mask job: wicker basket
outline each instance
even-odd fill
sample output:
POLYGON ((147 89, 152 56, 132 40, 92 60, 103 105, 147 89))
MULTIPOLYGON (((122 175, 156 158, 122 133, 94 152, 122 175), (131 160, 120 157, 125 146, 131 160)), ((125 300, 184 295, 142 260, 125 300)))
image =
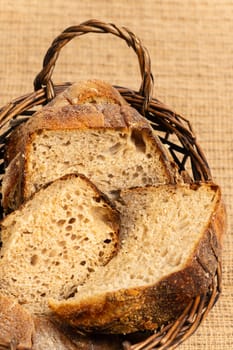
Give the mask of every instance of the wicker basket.
MULTIPOLYGON (((89 20, 77 26, 72 26, 63 31, 52 43, 45 56, 42 69, 35 79, 34 84, 35 91, 29 94, 20 97, 12 101, 0 109, 0 175, 4 174, 4 147, 8 136, 17 125, 26 121, 40 106, 45 104, 72 83, 66 83, 55 85, 52 81, 52 74, 61 49, 73 38, 88 33, 111 34, 124 40, 135 52, 138 58, 142 80, 139 92, 123 87, 115 86, 125 99, 151 122, 152 127, 157 131, 162 141, 168 148, 180 171, 185 173, 191 181, 211 181, 211 173, 204 155, 196 139, 190 124, 186 119, 176 114, 162 103, 151 96, 153 87, 153 77, 151 70, 150 58, 148 52, 141 42, 132 32, 125 28, 120 28, 113 24, 105 23, 95 20, 89 20)), ((139 338, 126 337, 122 345, 125 350, 175 349, 181 343, 194 333, 215 303, 221 292, 221 261, 220 261, 208 293, 196 297, 186 308, 178 319, 171 323, 163 326, 152 334, 139 338)))

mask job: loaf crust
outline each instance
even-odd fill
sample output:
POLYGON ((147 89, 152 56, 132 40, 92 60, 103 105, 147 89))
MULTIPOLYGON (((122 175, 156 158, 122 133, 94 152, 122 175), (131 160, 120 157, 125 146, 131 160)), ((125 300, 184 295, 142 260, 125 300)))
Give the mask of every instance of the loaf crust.
POLYGON ((0 294, 0 348, 7 348, 11 346, 12 348, 22 350, 31 349, 32 345, 32 337, 34 336, 35 330, 33 319, 31 315, 22 307, 18 304, 16 299, 4 296, 5 295, 0 294))
POLYGON ((77 305, 74 300, 69 303, 50 301, 50 306, 56 313, 70 324, 88 332, 115 333, 130 333, 145 330, 153 330, 164 324, 177 318, 193 298, 199 295, 205 294, 210 286, 215 274, 221 256, 222 238, 224 234, 226 226, 226 216, 225 207, 222 203, 220 189, 217 188, 217 199, 215 208, 201 238, 183 269, 162 278, 155 284, 144 287, 126 289, 122 289, 115 292, 103 293, 95 297, 89 298, 87 304, 84 300, 77 305))
POLYGON ((25 188, 26 179, 28 175, 28 157, 29 147, 36 135, 41 133, 44 130, 84 130, 88 129, 105 130, 121 130, 127 132, 130 130, 134 130, 139 133, 144 133, 147 139, 157 150, 160 155, 161 164, 164 168, 164 175, 167 179, 167 183, 174 183, 177 179, 177 168, 168 153, 162 145, 159 139, 154 133, 148 121, 139 114, 136 110, 129 106, 117 91, 105 83, 97 81, 82 82, 84 83, 75 84, 58 96, 50 103, 34 114, 32 118, 27 122, 18 127, 10 136, 5 149, 5 160, 6 170, 3 178, 2 191, 3 198, 1 203, 6 212, 9 208, 16 209, 23 200, 29 196, 25 188))
POLYGON ((51 317, 41 316, 40 317, 32 315, 22 306, 18 303, 16 299, 6 296, 0 294, 0 349, 11 349, 9 348, 20 350, 44 350, 46 349, 53 350, 118 350, 121 346, 121 338, 117 336, 104 337, 95 335, 91 336, 77 333, 72 328, 60 323, 59 321, 51 317))

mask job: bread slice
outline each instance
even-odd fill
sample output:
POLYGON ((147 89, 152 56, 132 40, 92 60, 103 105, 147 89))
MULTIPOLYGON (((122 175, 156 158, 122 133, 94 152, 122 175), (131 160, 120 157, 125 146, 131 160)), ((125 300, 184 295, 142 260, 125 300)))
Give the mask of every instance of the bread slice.
POLYGON ((81 286, 77 286, 77 291, 74 296, 65 300, 50 300, 50 306, 54 312, 67 322, 82 330, 109 333, 126 333, 147 330, 153 330, 166 322, 178 317, 193 297, 206 293, 216 271, 221 245, 221 236, 224 229, 225 212, 221 202, 221 196, 219 188, 212 184, 195 184, 191 185, 163 185, 122 191, 121 196, 122 241, 120 251, 107 265, 96 270, 89 280, 81 286))
POLYGON ((17 300, 14 298, 10 298, 0 294, 0 349, 15 349, 24 350, 32 348, 32 339, 35 332, 35 328, 33 319, 30 313, 17 303, 17 300))
POLYGON ((31 119, 17 128, 12 134, 6 147, 6 170, 2 186, 2 204, 6 211, 10 209, 16 209, 24 199, 28 199, 33 193, 46 183, 66 174, 74 172, 82 173, 92 180, 101 191, 113 198, 119 189, 135 186, 142 186, 160 183, 174 183, 177 176, 177 168, 160 141, 153 131, 148 121, 144 118, 134 109, 127 104, 118 91, 106 83, 99 81, 88 81, 78 83, 73 85, 34 115, 31 119))
POLYGON ((35 314, 44 314, 48 311, 47 299, 51 297, 58 298, 66 298, 76 290, 76 286, 83 283, 99 265, 105 265, 116 253, 118 248, 119 214, 90 181, 81 175, 69 174, 44 187, 37 192, 23 205, 17 210, 5 217, 1 224, 1 232, 3 244, 0 262, 0 292, 10 296, 14 296, 30 311, 35 314))

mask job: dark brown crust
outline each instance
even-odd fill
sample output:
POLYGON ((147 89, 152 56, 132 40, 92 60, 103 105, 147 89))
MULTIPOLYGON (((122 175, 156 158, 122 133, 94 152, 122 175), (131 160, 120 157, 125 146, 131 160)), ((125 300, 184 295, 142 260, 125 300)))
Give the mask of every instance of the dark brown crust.
POLYGON ((4 296, 0 294, 0 348, 3 347, 10 348, 10 347, 24 350, 31 349, 32 345, 32 338, 35 332, 34 324, 33 320, 31 316, 24 308, 19 305, 15 299, 4 296))
MULTIPOLYGON (((145 137, 156 147, 161 157, 161 162, 164 166, 164 172, 167 174, 168 182, 175 183, 177 176, 177 168, 175 164, 169 157, 158 138, 153 132, 148 121, 144 118, 134 109, 121 101, 125 101, 121 97, 117 100, 117 95, 114 100, 109 98, 109 94, 114 90, 110 87, 105 90, 106 96, 102 96, 104 100, 99 103, 77 104, 79 105, 68 104, 67 99, 65 100, 67 104, 56 108, 56 97, 52 103, 39 111, 27 122, 19 126, 11 135, 7 143, 5 150, 5 157, 6 173, 3 179, 2 201, 2 205, 6 213, 9 209, 16 209, 24 199, 28 197, 24 185, 27 174, 27 153, 30 145, 34 137, 43 130, 72 130, 77 129, 81 130, 93 128, 94 129, 120 129, 126 131, 132 129, 140 133, 144 133, 145 137), (14 158, 19 157, 18 159, 20 166, 15 166, 14 158), (11 199, 10 203, 8 199, 11 199)), ((104 88, 100 91, 103 95, 104 88)), ((58 94, 57 99, 61 98, 58 94)))
POLYGON ((75 303, 71 304, 58 304, 51 302, 50 305, 53 310, 70 324, 88 332, 90 331, 106 333, 128 333, 145 330, 153 330, 169 321, 177 318, 188 304, 192 298, 207 292, 217 268, 219 259, 221 258, 221 245, 222 237, 225 231, 225 210, 221 200, 221 195, 220 190, 216 185, 211 185, 216 191, 217 200, 214 211, 199 242, 184 269, 163 278, 155 285, 114 292, 99 296, 86 303, 80 304, 76 307, 75 303))
POLYGON ((80 81, 72 85, 60 94, 53 100, 47 105, 52 106, 58 107, 63 106, 68 104, 74 105, 88 103, 100 103, 104 101, 110 104, 114 104, 123 105, 128 104, 123 98, 118 91, 105 81, 97 80, 87 80, 85 81, 80 81))
POLYGON ((20 202, 21 202, 21 188, 23 180, 23 174, 21 170, 24 164, 23 165, 24 162, 22 157, 20 153, 18 153, 12 160, 6 170, 3 183, 2 184, 2 193, 4 193, 4 195, 2 199, 2 206, 5 208, 16 208, 18 207, 20 202))

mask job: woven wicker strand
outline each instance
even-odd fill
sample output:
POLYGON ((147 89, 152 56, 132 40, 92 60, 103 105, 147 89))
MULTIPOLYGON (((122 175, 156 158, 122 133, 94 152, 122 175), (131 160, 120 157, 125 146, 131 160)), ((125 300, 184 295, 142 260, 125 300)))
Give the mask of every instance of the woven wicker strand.
MULTIPOLYGON (((45 104, 70 85, 71 83, 54 84, 52 80, 52 74, 61 49, 73 38, 89 33, 105 34, 109 33, 123 39, 135 52, 138 58, 142 80, 141 85, 138 92, 124 87, 115 86, 125 100, 146 117, 150 121, 152 126, 158 133, 161 140, 168 148, 180 171, 187 174, 189 181, 209 181, 213 178, 204 154, 196 139, 195 135, 188 120, 174 112, 158 100, 152 97, 153 85, 153 76, 151 72, 151 64, 148 52, 139 39, 129 30, 125 28, 120 28, 113 24, 105 23, 95 20, 89 20, 77 26, 73 26, 66 29, 53 41, 44 58, 42 71, 34 79, 34 92, 17 98, 5 105, 0 110, 0 175, 4 174, 4 149, 8 136, 16 126, 28 120, 38 108, 45 104)), ((172 350, 193 334, 208 314, 220 296, 222 275, 221 262, 217 255, 218 267, 208 291, 205 295, 200 295, 193 299, 178 318, 169 324, 163 326, 139 342, 132 341, 132 337, 126 336, 122 345, 124 350, 172 350)), ((14 344, 11 349, 15 349, 14 344)))
POLYGON ((89 20, 77 26, 70 27, 63 31, 52 43, 45 56, 43 63, 43 68, 36 78, 35 77, 34 85, 35 91, 46 85, 47 100, 51 99, 55 96, 54 87, 51 77, 60 51, 62 47, 75 37, 83 35, 87 33, 96 33, 103 34, 110 33, 126 41, 127 45, 133 48, 138 57, 142 80, 139 92, 144 98, 143 109, 146 109, 153 92, 153 76, 151 73, 151 68, 150 57, 146 48, 142 46, 141 41, 130 31, 126 28, 120 28, 113 24, 104 23, 97 20, 89 20))

